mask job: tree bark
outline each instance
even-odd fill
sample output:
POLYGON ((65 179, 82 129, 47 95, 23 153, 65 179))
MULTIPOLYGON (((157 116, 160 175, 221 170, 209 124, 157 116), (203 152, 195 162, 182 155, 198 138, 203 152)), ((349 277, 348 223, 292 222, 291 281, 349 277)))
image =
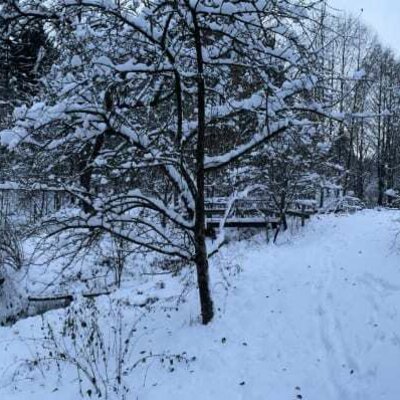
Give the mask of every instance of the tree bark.
POLYGON ((207 251, 205 237, 205 171, 204 167, 205 149, 205 131, 206 127, 205 116, 206 92, 205 86, 203 60, 200 28, 198 24, 197 17, 195 9, 191 9, 192 13, 194 28, 194 33, 197 61, 197 89, 198 125, 196 155, 196 178, 197 190, 195 202, 195 211, 196 211, 194 232, 195 246, 195 260, 197 272, 198 287, 201 307, 202 323, 205 325, 211 321, 214 315, 214 309, 209 286, 209 268, 207 251))
POLYGON ((196 239, 196 258, 195 258, 197 274, 197 278, 199 294, 201 310, 202 322, 205 325, 209 323, 212 319, 214 315, 214 310, 213 303, 210 291, 209 278, 209 268, 207 252, 205 239, 205 235, 201 233, 196 239))

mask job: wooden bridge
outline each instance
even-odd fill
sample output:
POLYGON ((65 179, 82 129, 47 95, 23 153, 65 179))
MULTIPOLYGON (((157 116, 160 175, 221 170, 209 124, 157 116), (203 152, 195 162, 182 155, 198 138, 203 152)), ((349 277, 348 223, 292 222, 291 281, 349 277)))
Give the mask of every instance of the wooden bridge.
POLYGON ((217 198, 206 198, 206 226, 208 236, 214 237, 216 229, 221 227, 228 228, 236 228, 240 229, 247 228, 259 228, 268 230, 273 228, 276 232, 276 236, 286 216, 300 219, 302 227, 305 223, 316 210, 314 202, 306 200, 293 202, 287 209, 282 212, 273 207, 270 202, 259 198, 242 198, 231 201, 226 197, 219 197, 217 198))

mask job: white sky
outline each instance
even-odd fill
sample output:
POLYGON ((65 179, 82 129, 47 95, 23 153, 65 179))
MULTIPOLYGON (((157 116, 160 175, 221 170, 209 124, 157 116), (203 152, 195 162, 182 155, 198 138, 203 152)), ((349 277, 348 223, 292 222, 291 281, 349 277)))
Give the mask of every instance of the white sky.
POLYGON ((383 43, 393 48, 400 56, 400 0, 328 0, 331 6, 352 12, 356 16, 361 15, 361 18, 369 25, 375 29, 383 43), (364 11, 361 13, 361 8, 364 11))

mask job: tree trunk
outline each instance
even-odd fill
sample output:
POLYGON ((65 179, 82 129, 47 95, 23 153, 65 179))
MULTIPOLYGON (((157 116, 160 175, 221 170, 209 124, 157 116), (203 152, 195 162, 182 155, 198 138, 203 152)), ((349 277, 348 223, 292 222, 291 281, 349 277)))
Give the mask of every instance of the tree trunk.
POLYGON ((205 238, 203 234, 196 238, 196 258, 195 258, 197 274, 197 278, 199 294, 201 310, 202 322, 205 325, 209 323, 212 319, 214 315, 214 311, 213 304, 209 287, 209 267, 206 247, 205 238))
POLYGON ((385 187, 384 178, 384 172, 385 168, 383 164, 381 162, 378 167, 378 205, 381 206, 383 205, 384 201, 384 191, 385 187))
POLYGON ((205 116, 206 94, 203 63, 201 33, 197 20, 196 10, 192 9, 192 13, 197 61, 197 89, 198 127, 196 149, 196 180, 197 190, 195 204, 196 215, 194 233, 196 254, 195 255, 200 303, 201 307, 202 323, 205 325, 211 321, 214 315, 213 304, 209 287, 209 271, 208 258, 205 237, 205 172, 204 168, 205 148, 205 133, 206 127, 205 116))

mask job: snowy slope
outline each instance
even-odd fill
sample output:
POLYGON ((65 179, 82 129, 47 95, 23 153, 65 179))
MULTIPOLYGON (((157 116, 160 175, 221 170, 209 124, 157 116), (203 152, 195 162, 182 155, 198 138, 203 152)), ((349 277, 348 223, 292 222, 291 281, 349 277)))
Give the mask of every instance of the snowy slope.
MULTIPOLYGON (((266 245, 260 236, 257 240, 231 243, 212 262, 213 291, 218 312, 215 321, 205 328, 197 323, 198 308, 196 290, 187 293, 187 302, 181 303, 177 311, 172 308, 166 312, 166 304, 180 291, 179 279, 165 278, 165 288, 159 305, 145 316, 146 333, 134 340, 138 351, 187 355, 193 361, 168 369, 155 362, 134 371, 129 381, 132 386, 128 399, 151 400, 223 400, 295 400, 397 400, 400 395, 400 259, 400 243, 396 243, 396 232, 400 230, 400 221, 396 211, 366 211, 350 216, 317 216, 301 231, 281 239, 279 245, 266 245)), ((34 352, 27 336, 40 338, 40 318, 30 318, 10 328, 0 328, 0 378, 3 386, 0 390, 1 400, 76 399, 78 387, 73 369, 65 369, 61 383, 53 372, 33 373, 34 381, 21 380, 15 389, 10 373, 17 360, 34 352)), ((126 287, 117 296, 131 296, 132 287, 126 287)), ((63 318, 63 310, 50 313, 53 320, 63 318)), ((154 282, 143 283, 151 293, 154 282)))

